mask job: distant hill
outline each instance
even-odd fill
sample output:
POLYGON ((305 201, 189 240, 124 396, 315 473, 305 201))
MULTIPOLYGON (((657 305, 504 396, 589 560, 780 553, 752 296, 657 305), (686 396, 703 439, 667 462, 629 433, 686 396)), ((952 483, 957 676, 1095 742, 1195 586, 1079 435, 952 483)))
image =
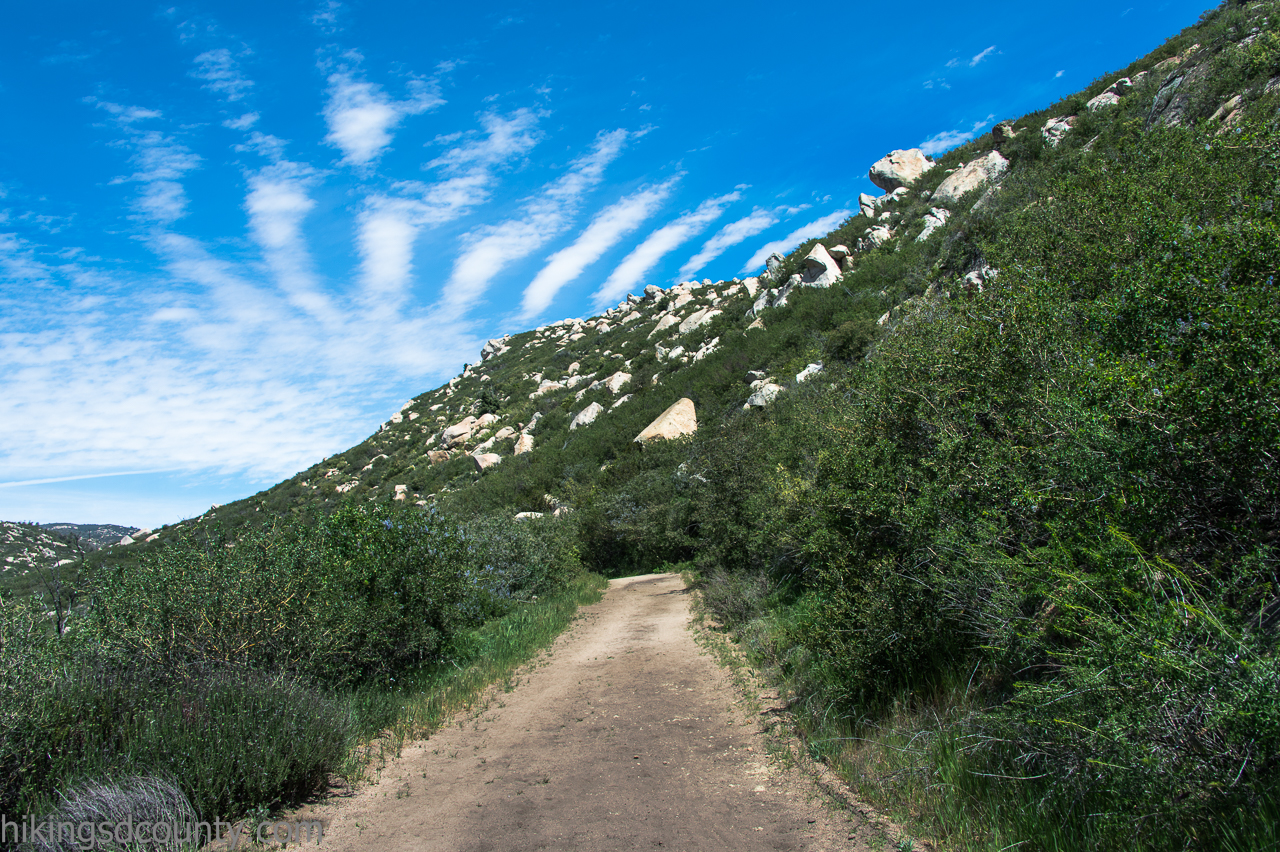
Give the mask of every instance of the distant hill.
POLYGON ((119 543, 122 538, 138 531, 140 528, 110 524, 45 523, 40 526, 66 536, 75 535, 96 548, 108 547, 119 543))
POLYGON ((13 588, 31 587, 39 583, 39 569, 47 569, 64 561, 74 561, 78 556, 71 542, 57 531, 48 530, 38 524, 0 521, 0 587, 13 588))
POLYGON ((83 554, 117 545, 126 536, 139 530, 133 527, 105 524, 49 523, 45 524, 0 521, 0 589, 6 589, 19 594, 42 588, 49 569, 71 564, 79 559, 83 554))

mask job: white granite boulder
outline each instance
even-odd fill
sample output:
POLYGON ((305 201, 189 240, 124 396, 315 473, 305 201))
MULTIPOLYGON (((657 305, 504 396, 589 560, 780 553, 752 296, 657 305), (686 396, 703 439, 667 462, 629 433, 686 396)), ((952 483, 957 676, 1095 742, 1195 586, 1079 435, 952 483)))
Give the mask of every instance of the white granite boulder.
POLYGON ((1051 147, 1057 147, 1065 135, 1069 132, 1076 121, 1077 116, 1054 117, 1045 122, 1041 130, 1042 136, 1051 147))
POLYGON ((945 224, 950 216, 950 212, 945 208, 938 207, 934 207, 924 216, 925 227, 916 240, 918 242, 923 242, 928 239, 931 235, 945 224))
POLYGON ((619 371, 604 380, 604 385, 611 393, 616 395, 620 390, 624 386, 630 382, 632 377, 630 374, 619 371))
POLYGON ((691 331, 709 323, 716 317, 724 313, 719 310, 708 308, 703 308, 695 312, 681 322, 678 330, 680 334, 685 334, 691 331))
POLYGON ((445 429, 442 435, 442 442, 446 445, 451 447, 462 446, 470 436, 476 422, 476 418, 469 416, 456 424, 445 429))
POLYGON ((698 427, 694 403, 689 398, 681 398, 669 407, 636 436, 634 442, 643 445, 655 439, 672 439, 696 432, 698 427))
POLYGON ((1009 162, 998 151, 992 151, 984 156, 974 160, 947 177, 933 194, 932 200, 941 205, 953 205, 966 194, 1002 176, 1009 166, 1009 162))
POLYGON ((569 427, 571 431, 590 424, 605 410, 598 402, 593 402, 586 407, 576 415, 572 419, 569 427))
POLYGON ((868 229, 865 233, 863 241, 868 248, 878 248, 888 242, 894 236, 894 232, 886 225, 878 225, 868 229))
POLYGON ((649 334, 647 338, 652 338, 657 335, 661 334, 673 326, 680 322, 680 319, 676 314, 668 313, 662 316, 662 317, 654 328, 649 334))
POLYGON ((780 386, 774 383, 763 383, 751 395, 743 407, 744 410, 749 410, 753 408, 763 408, 773 402, 784 389, 780 386))
POLYGON ((868 177, 878 187, 887 192, 911 185, 922 175, 935 165, 920 149, 894 150, 871 166, 868 177))
POLYGON ((482 471, 498 464, 502 461, 503 457, 494 453, 481 453, 470 456, 477 470, 482 471))
POLYGON ((796 375, 796 379, 797 383, 803 383, 813 376, 823 371, 824 368, 822 362, 808 364, 805 369, 796 375))
POLYGON ((814 245, 804 259, 805 272, 803 276, 804 283, 817 287, 828 287, 840 277, 841 271, 838 263, 831 256, 823 245, 819 243, 814 245))
POLYGON ((506 345, 506 341, 509 340, 509 335, 502 338, 488 340, 481 351, 481 360, 485 361, 502 353, 508 351, 510 347, 506 345))

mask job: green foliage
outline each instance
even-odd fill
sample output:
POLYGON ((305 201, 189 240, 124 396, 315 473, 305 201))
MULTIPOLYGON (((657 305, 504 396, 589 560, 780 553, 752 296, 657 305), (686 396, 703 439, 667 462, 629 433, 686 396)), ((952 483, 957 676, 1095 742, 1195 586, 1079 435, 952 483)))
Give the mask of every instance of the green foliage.
POLYGON ((439 517, 346 507, 315 525, 280 524, 245 533, 240 539, 222 544, 176 544, 153 553, 128 570, 108 567, 96 577, 92 629, 106 646, 144 655, 168 667, 180 668, 190 661, 287 671, 335 685, 385 676, 432 659, 449 633, 469 622, 464 610, 464 578, 469 553, 455 525, 439 517))
MULTIPOLYGON (((1280 630, 1280 467, 1280 311, 1274 295, 1280 260, 1280 133, 1263 83, 1280 68, 1276 4, 1218 8, 1149 56, 1017 124, 1020 133, 1001 148, 1012 164, 997 192, 970 195, 932 239, 914 242, 945 172, 991 149, 990 134, 945 153, 905 197, 884 207, 897 236, 880 249, 860 252, 835 287, 798 290, 745 333, 746 293, 720 299, 721 316, 678 339, 688 352, 717 337, 719 348, 696 363, 657 359, 654 316, 571 342, 518 335, 507 352, 414 403, 419 419, 390 424, 364 443, 250 499, 217 511, 226 533, 192 523, 95 571, 90 611, 58 642, 35 611, 0 603, 3 801, 31 801, 91 750, 86 767, 189 773, 202 760, 217 769, 189 791, 205 807, 242 807, 294 796, 328 771, 352 739, 389 730, 402 737, 442 719, 452 698, 416 702, 416 689, 469 689, 558 628, 588 591, 580 567, 618 576, 695 564, 707 608, 794 689, 812 754, 843 763, 865 794, 965 848, 1251 848, 1274 842, 1280 772, 1277 646, 1280 630), (484 411, 532 430, 538 448, 478 474, 465 457, 431 465, 425 455, 442 426, 484 411), (1089 113, 1087 98, 1196 44, 1181 72, 1184 127, 1148 129, 1152 97, 1167 75, 1150 75, 1120 104, 1089 113), (568 429, 574 413, 613 397, 600 389, 530 398, 536 375, 609 374, 629 359, 629 400, 582 429, 568 429), (242 756, 220 762, 186 737, 189 729, 210 741, 301 736, 316 757, 294 761, 285 745, 263 775, 235 781, 242 756), (695 401, 700 427, 691 437, 637 448, 632 438, 679 397, 695 401), (1232 94, 1244 96, 1246 117, 1226 135, 1201 122, 1232 94), (767 410, 742 410, 750 379, 764 374, 786 390, 767 410), (434 497, 432 513, 388 510, 397 483, 434 497), (1038 132, 1048 116, 1079 116, 1057 149, 1038 132), (990 266, 1000 271, 979 293, 958 286, 964 274, 990 266), (515 525, 515 511, 546 512, 563 501, 572 513, 515 525), (192 727, 191 696, 221 715, 192 727), (817 360, 825 370, 804 384, 791 377, 817 360), (24 687, 40 696, 24 714, 24 687)), ((859 214, 819 241, 854 247, 872 222, 859 214)), ((799 270, 813 239, 784 260, 782 279, 799 270)))
MULTIPOLYGON (((919 309, 865 362, 773 410, 754 428, 698 444, 714 462, 692 512, 709 544, 701 551, 709 605, 793 682, 811 709, 813 736, 837 745, 917 692, 963 671, 980 701, 936 731, 925 760, 949 792, 936 828, 998 847, 1036 837, 1070 847, 1213 848, 1262 831, 1280 785, 1280 724, 1274 700, 1280 565, 1272 546, 1280 511, 1280 441, 1280 311, 1273 295, 1280 250, 1274 206, 1280 131, 1253 127, 1227 141, 1189 129, 1141 133, 1120 114, 1096 125, 1094 147, 1021 157, 991 209, 948 225, 963 250, 945 250, 942 258, 979 257, 1002 270, 997 285, 982 297, 956 291, 919 309), (763 576, 789 595, 762 593, 763 576), (756 479, 764 495, 741 494, 756 479)), ((877 788, 889 801, 906 801, 898 784, 877 788)))
MULTIPOLYGON (((157 658, 100 647, 92 635, 54 637, 41 613, 24 602, 0 602, 0 805, 5 813, 42 813, 60 803, 55 791, 68 791, 101 778, 143 775, 172 779, 204 819, 231 817, 293 803, 321 788, 334 773, 359 776, 365 759, 378 753, 361 744, 378 737, 391 746, 430 731, 480 690, 528 658, 568 624, 579 605, 598 600, 601 578, 544 570, 544 596, 536 603, 511 602, 505 615, 452 634, 438 662, 353 689, 331 690, 288 674, 189 659, 176 668, 157 658)), ((526 535, 526 556, 538 557, 538 544, 526 535)), ((490 555, 502 549, 492 540, 482 548, 490 555)))

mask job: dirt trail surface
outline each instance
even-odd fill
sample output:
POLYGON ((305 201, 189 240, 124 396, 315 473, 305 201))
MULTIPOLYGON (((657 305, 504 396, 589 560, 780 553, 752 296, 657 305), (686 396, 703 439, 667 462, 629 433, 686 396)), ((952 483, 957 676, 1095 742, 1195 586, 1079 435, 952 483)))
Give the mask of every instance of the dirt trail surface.
POLYGON ((451 850, 511 852, 526 850, 803 850, 868 849, 873 833, 858 817, 824 804, 810 779, 794 768, 785 771, 767 756, 757 710, 742 706, 741 694, 718 664, 698 647, 691 633, 687 591, 677 574, 614 579, 601 603, 583 609, 581 619, 556 641, 546 661, 523 676, 514 691, 492 690, 487 705, 407 750, 383 771, 379 780, 346 799, 331 800, 296 817, 321 819, 326 825, 323 850, 451 850))

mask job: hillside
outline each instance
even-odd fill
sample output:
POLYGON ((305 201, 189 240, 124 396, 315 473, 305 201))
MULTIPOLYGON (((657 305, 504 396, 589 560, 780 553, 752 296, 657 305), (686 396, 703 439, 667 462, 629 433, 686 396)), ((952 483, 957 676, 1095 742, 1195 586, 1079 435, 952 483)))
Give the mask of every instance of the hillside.
POLYGON ((48 569, 61 563, 69 564, 81 557, 73 543, 58 530, 51 530, 36 524, 0 522, 0 584, 7 588, 28 585, 39 581, 38 574, 41 569, 48 569))
POLYGON ((1224 131, 1239 127, 1247 110, 1264 111, 1280 83, 1265 73, 1274 38, 1261 5, 1237 23, 1183 34, 1137 62, 1047 110, 997 125, 990 133, 931 162, 922 156, 878 163, 873 175, 886 194, 860 197, 861 212, 831 234, 770 260, 771 268, 744 280, 683 282, 666 289, 653 285, 597 316, 556 322, 489 342, 476 361, 445 385, 409 400, 365 441, 263 492, 146 536, 158 544, 177 531, 215 526, 228 531, 278 513, 336 506, 345 500, 427 502, 464 511, 544 512, 553 510, 594 484, 616 480, 599 468, 621 456, 641 429, 679 397, 693 399, 700 423, 720 426, 734 420, 749 399, 759 403, 794 388, 826 365, 844 368, 860 363, 879 335, 892 331, 928 303, 981 293, 997 272, 985 262, 974 230, 998 228, 997 198, 1003 185, 1088 154, 1102 139, 1133 128, 1185 127, 1205 119, 1224 131), (845 297, 806 292, 833 286, 845 297), (600 407, 597 419, 573 423, 600 407))
MULTIPOLYGON (((1280 263, 1280 3, 1225 4, 1145 57, 1040 112, 1010 120, 935 159, 901 149, 866 167, 884 195, 861 197, 859 214, 746 279, 647 287, 597 317, 564 320, 492 341, 458 377, 409 401, 365 441, 261 493, 108 550, 97 570, 99 609, 84 612, 85 630, 111 648, 170 665, 247 667, 352 702, 359 689, 397 689, 405 674, 475 653, 471 630, 565 588, 582 566, 613 577, 662 569, 690 571, 706 609, 792 697, 798 733, 868 799, 956 849, 1275 848, 1280 817, 1280 556, 1280 309, 1274 282, 1280 263), (666 414, 665 441, 643 434, 666 414)), ((331 770, 318 762, 294 793, 331 770)), ((359 710, 372 731, 385 722, 359 710)))
POLYGON ((45 523, 41 526, 63 536, 75 536, 79 538, 91 548, 100 548, 118 544, 122 538, 134 535, 142 531, 138 528, 111 524, 58 523, 45 523))

